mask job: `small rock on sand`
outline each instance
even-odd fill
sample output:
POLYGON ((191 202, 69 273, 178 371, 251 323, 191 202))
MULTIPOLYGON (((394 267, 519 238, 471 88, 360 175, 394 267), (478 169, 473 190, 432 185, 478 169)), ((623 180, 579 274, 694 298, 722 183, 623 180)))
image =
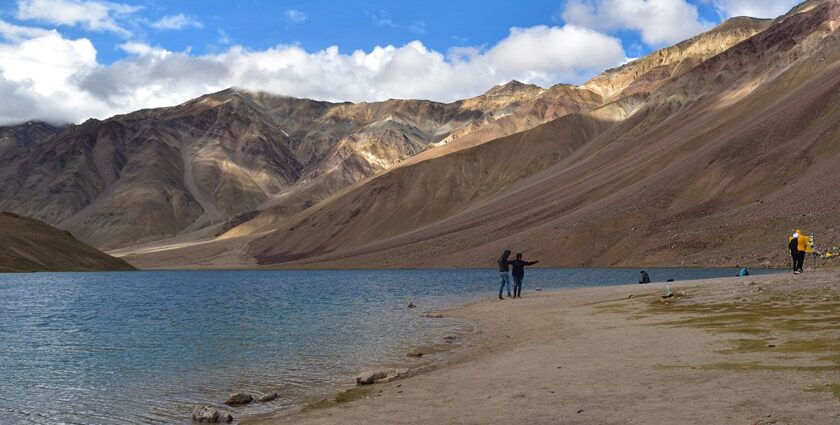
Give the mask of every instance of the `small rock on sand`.
POLYGON ((377 371, 367 371, 360 374, 356 377, 356 381, 358 385, 368 385, 372 384, 377 380, 382 379, 387 377, 387 372, 379 370, 377 371))
POLYGON ((375 380, 376 381, 373 382, 378 384, 391 382, 397 379, 398 375, 395 373, 388 373, 386 377, 375 380))
POLYGON ((443 314, 437 313, 426 313, 422 314, 422 317, 429 318, 442 318, 444 317, 443 314))
POLYGON ((416 305, 411 302, 409 302, 407 306, 407 308, 411 309, 416 308, 416 305))
POLYGON ((543 290, 543 288, 535 288, 535 292, 542 292, 543 290))
POLYGON ((418 358, 423 356, 424 354, 421 349, 416 348, 412 348, 407 354, 408 357, 414 357, 418 358))
POLYGON ((273 401, 277 398, 278 394, 277 392, 273 392, 259 397, 257 401, 262 403, 264 402, 268 402, 273 401))
POLYGON ((410 369, 408 368, 397 368, 395 371, 396 376, 398 377, 402 377, 406 376, 410 373, 410 369))
POLYGON ((231 406, 248 404, 252 402, 254 398, 250 395, 242 392, 238 392, 230 395, 224 404, 231 406))
POLYGON ((193 421, 201 423, 228 423, 233 421, 233 417, 229 413, 221 411, 211 406, 196 406, 192 412, 192 417, 193 421))

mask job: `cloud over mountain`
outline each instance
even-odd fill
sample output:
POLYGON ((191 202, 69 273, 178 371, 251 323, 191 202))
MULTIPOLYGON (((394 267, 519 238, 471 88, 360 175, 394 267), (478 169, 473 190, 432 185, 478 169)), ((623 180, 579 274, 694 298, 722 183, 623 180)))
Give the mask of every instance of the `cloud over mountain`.
POLYGON ((748 16, 762 18, 774 18, 788 11, 801 0, 705 0, 712 3, 714 6, 724 18, 736 16, 748 16))
POLYGON ((56 122, 78 122, 90 117, 100 118, 137 109, 176 104, 209 92, 235 86, 293 96, 330 100, 371 101, 392 98, 419 98, 446 101, 477 95, 493 85, 514 79, 542 85, 551 85, 558 82, 579 82, 599 71, 627 61, 620 39, 589 29, 573 25, 511 29, 508 36, 490 48, 456 48, 444 53, 430 49, 418 40, 399 46, 378 46, 368 51, 342 52, 337 45, 312 53, 296 45, 281 44, 261 51, 235 46, 221 53, 197 56, 184 52, 175 52, 137 42, 124 43, 121 47, 129 56, 110 65, 99 64, 93 43, 86 39, 68 39, 56 31, 43 32, 7 31, 15 36, 0 44, 0 89, 13 95, 27 108, 11 107, 7 102, 0 112, 0 125, 35 119, 45 119, 56 122))
POLYGON ((702 20, 696 6, 683 0, 570 0, 566 4, 561 16, 565 22, 605 31, 616 30, 637 30, 646 44, 657 46, 675 43, 699 33, 712 25, 702 20))

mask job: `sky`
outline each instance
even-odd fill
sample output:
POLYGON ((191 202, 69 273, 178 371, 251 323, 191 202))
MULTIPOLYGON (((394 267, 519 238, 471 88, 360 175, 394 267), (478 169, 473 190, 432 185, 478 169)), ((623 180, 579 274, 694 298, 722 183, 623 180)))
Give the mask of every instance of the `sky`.
POLYGON ((175 105, 202 95, 232 87, 330 101, 377 101, 392 98, 416 98, 447 102, 481 94, 493 86, 513 79, 546 87, 559 83, 579 84, 606 69, 694 36, 733 16, 775 17, 790 10, 798 0, 431 0, 419 1, 349 0, 337 1, 315 0, 177 0, 0 0, 0 126, 41 119, 53 123, 78 123, 92 117, 99 119, 144 108, 175 105))

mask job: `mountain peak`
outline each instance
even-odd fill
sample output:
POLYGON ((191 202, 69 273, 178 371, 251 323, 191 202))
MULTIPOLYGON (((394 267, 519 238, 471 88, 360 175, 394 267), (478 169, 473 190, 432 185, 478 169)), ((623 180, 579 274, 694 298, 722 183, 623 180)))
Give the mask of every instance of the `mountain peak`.
POLYGON ((507 96, 521 93, 525 91, 540 91, 544 89, 536 85, 523 83, 517 80, 512 80, 505 84, 496 85, 483 94, 486 96, 507 96))

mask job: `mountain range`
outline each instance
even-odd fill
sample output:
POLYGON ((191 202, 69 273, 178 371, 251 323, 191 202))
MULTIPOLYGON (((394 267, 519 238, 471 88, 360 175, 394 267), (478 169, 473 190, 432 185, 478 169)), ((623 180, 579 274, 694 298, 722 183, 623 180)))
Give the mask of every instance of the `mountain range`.
POLYGON ((249 267, 487 267, 506 246, 552 266, 690 266, 784 266, 787 233, 798 227, 816 233, 818 245, 837 241, 840 193, 834 188, 840 163, 840 35, 840 0, 810 0, 775 20, 736 17, 705 33, 603 73, 579 86, 561 85, 545 88, 513 81, 473 98, 447 104, 421 100, 390 100, 372 103, 332 103, 230 89, 167 108, 151 109, 65 127, 34 123, 0 129, 0 209, 39 219, 71 232, 79 239, 143 268, 249 267))

